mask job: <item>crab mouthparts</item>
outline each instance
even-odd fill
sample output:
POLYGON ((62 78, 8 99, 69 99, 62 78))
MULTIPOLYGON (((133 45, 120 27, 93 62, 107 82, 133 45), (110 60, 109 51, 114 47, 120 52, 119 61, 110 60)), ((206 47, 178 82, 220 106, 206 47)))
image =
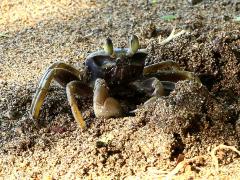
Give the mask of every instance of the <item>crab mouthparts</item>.
POLYGON ((132 66, 128 66, 126 67, 119 67, 115 68, 113 73, 112 74, 112 79, 115 79, 118 84, 131 82, 132 80, 136 79, 136 77, 140 76, 142 73, 142 68, 137 68, 132 66))

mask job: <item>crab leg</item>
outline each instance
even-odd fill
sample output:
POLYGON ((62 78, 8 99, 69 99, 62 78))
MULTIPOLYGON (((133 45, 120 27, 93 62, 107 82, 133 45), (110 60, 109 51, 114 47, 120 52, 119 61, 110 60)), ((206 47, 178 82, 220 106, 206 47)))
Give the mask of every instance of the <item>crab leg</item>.
POLYGON ((194 74, 194 73, 186 71, 181 71, 180 68, 179 64, 173 61, 165 61, 151 65, 145 67, 143 71, 144 76, 149 77, 147 76, 151 77, 153 73, 159 80, 164 81, 171 81, 176 82, 180 80, 192 80, 201 83, 200 79, 195 75, 194 74), (172 69, 170 70, 163 70, 165 69, 172 69))
MULTIPOLYGON (((131 85, 133 85, 137 90, 138 91, 146 93, 146 94, 151 97, 143 104, 144 106, 153 102, 157 100, 159 97, 164 96, 167 94, 166 92, 173 90, 175 86, 174 87, 174 83, 167 81, 161 81, 156 78, 157 77, 152 77, 147 79, 146 79, 142 81, 140 80, 138 80, 132 83, 131 85)), ((137 111, 138 109, 134 110, 129 113, 133 113, 137 111)))
MULTIPOLYGON (((61 62, 57 62, 53 64, 49 67, 47 69, 41 79, 39 83, 40 84, 43 82, 41 81, 45 79, 45 77, 50 69, 54 69, 59 68, 64 69, 72 74, 77 77, 80 78, 82 73, 73 67, 65 63, 61 62)), ((66 86, 67 83, 63 83, 64 78, 61 77, 61 79, 59 78, 54 79, 57 80, 59 84, 63 85, 61 86, 66 86)), ((65 76, 63 77, 68 77, 66 76, 65 76)))
POLYGON ((77 102, 75 96, 75 94, 85 96, 89 95, 92 89, 79 81, 73 81, 69 83, 68 83, 66 87, 66 90, 68 101, 71 107, 72 113, 74 117, 74 118, 82 129, 84 129, 86 126, 86 124, 78 107, 77 102))
MULTIPOLYGON (((70 74, 73 79, 71 80, 77 79, 81 76, 81 72, 77 70, 71 66, 61 62, 57 62, 57 63, 52 64, 45 72, 40 80, 38 84, 39 84, 39 86, 41 85, 46 78, 47 75, 51 69, 59 68, 64 69, 68 72, 70 71, 70 74)), ((62 77, 61 76, 62 80, 61 79, 56 77, 55 80, 60 84, 63 86, 67 84, 63 82, 64 78, 62 77)), ((36 93, 35 94, 34 99, 33 97, 32 105, 35 104, 37 94, 39 94, 40 89, 38 88, 36 93)), ((30 112, 32 112, 32 110, 33 106, 31 106, 30 112)), ((69 73, 68 76, 66 76, 66 74, 65 72, 65 77, 67 77, 69 78, 69 73)))
POLYGON ((68 79, 72 78, 70 81, 78 79, 74 74, 66 69, 58 68, 54 68, 53 66, 53 69, 48 69, 44 74, 40 81, 39 86, 33 98, 32 104, 31 105, 30 112, 33 118, 36 119, 38 118, 41 106, 42 106, 44 100, 49 88, 50 84, 52 80, 57 78, 62 74, 68 75, 68 79))
MULTIPOLYGON (((160 80, 161 81, 169 81, 176 82, 180 80, 191 80, 196 82, 201 83, 200 79, 193 73, 188 71, 182 71, 176 70, 178 71, 160 71, 154 74, 154 76, 160 80)), ((146 75, 146 77, 150 76, 150 74, 148 75, 146 75)))
POLYGON ((180 68, 179 64, 173 61, 165 61, 158 63, 144 67, 143 73, 145 74, 143 75, 155 73, 160 70, 165 69, 169 68, 168 69, 176 70, 180 70, 180 68))
POLYGON ((162 96, 166 93, 164 93, 164 89, 163 85, 157 78, 153 77, 143 80, 138 80, 132 83, 132 84, 137 90, 141 92, 141 91, 145 93, 149 96, 162 96))
POLYGON ((118 117, 122 115, 122 109, 119 102, 115 99, 111 97, 109 97, 108 88, 104 79, 97 78, 95 82, 94 89, 93 93, 94 93, 93 97, 93 101, 94 111, 96 117, 103 117, 107 118, 114 117, 118 117))
POLYGON ((151 84, 154 90, 151 96, 153 96, 145 102, 144 105, 151 103, 155 101, 156 101, 157 98, 161 96, 164 96, 165 94, 163 84, 156 78, 154 77, 149 79, 152 80, 152 84, 151 84))

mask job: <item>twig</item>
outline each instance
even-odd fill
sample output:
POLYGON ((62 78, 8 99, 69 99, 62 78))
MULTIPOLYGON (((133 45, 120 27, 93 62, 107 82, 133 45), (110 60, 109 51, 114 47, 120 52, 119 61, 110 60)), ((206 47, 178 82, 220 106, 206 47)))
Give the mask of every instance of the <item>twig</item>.
POLYGON ((195 162, 195 161, 201 157, 203 158, 205 158, 201 156, 197 156, 195 157, 194 157, 190 159, 184 160, 179 163, 178 164, 171 172, 169 172, 165 178, 167 180, 171 180, 175 174, 176 175, 181 169, 185 169, 185 167, 191 163, 195 162))
MULTIPOLYGON (((196 157, 186 160, 181 161, 171 172, 169 172, 165 178, 167 180, 169 180, 173 178, 181 169, 185 169, 185 167, 191 163, 192 163, 198 159, 200 157, 204 158, 202 159, 207 159, 207 156, 196 156, 196 157)), ((240 151, 238 150, 233 146, 229 146, 221 144, 220 145, 216 147, 212 150, 210 154, 211 154, 212 161, 213 165, 217 170, 218 172, 218 166, 219 168, 218 161, 218 160, 215 154, 216 154, 216 151, 220 149, 227 149, 231 150, 235 152, 240 156, 240 151)))
POLYGON ((171 41, 172 40, 178 37, 187 32, 186 30, 183 30, 175 34, 176 26, 174 26, 172 31, 170 35, 165 39, 161 41, 161 39, 159 39, 159 43, 160 45, 164 45, 171 41))
POLYGON ((215 155, 217 150, 224 149, 229 149, 235 152, 239 155, 240 155, 240 151, 239 151, 233 146, 229 146, 221 144, 220 145, 214 148, 211 152, 212 163, 213 165, 216 169, 218 172, 219 167, 218 160, 217 156, 215 155))

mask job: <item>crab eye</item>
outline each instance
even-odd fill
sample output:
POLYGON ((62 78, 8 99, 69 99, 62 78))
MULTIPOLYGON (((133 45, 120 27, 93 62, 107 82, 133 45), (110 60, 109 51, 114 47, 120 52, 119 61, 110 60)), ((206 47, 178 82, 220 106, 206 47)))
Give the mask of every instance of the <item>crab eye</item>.
POLYGON ((106 52, 107 55, 112 55, 113 53, 113 45, 112 40, 108 37, 105 42, 103 47, 105 52, 106 52))
POLYGON ((137 36, 136 35, 132 35, 129 41, 130 46, 129 49, 128 53, 129 55, 133 55, 138 51, 140 44, 139 46, 139 41, 137 36))

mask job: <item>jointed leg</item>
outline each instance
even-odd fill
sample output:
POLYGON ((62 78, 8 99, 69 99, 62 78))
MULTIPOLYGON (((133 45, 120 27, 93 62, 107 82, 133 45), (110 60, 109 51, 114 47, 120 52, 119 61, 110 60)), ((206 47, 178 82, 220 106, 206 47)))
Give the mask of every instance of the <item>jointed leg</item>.
MULTIPOLYGON (((146 105, 156 101, 159 97, 166 95, 166 89, 168 93, 168 91, 173 89, 174 88, 174 84, 170 82, 165 81, 163 82, 159 81, 158 79, 154 77, 150 77, 150 78, 143 80, 138 80, 130 84, 138 91, 144 93, 148 96, 151 97, 143 104, 144 106, 146 105)), ((138 109, 134 110, 129 113, 135 113, 138 109)))
POLYGON ((66 80, 64 79, 69 77, 69 76, 73 77, 73 76, 78 79, 81 77, 82 73, 78 70, 71 66, 62 62, 57 62, 48 67, 44 74, 43 75, 39 83, 40 85, 45 78, 49 70, 54 69, 63 69, 67 71, 65 72, 71 72, 69 73, 71 74, 67 73, 69 74, 67 76, 63 76, 60 78, 56 77, 55 79, 60 85, 64 86, 68 83, 64 82, 64 80, 67 81, 67 78, 66 80))
MULTIPOLYGON (((30 112, 33 118, 36 119, 38 118, 41 106, 42 106, 44 100, 49 88, 50 84, 52 80, 58 78, 63 74, 65 74, 67 79, 66 79, 62 79, 62 85, 64 82, 65 84, 68 78, 69 82, 70 81, 78 79, 78 77, 67 69, 59 68, 53 67, 55 66, 51 66, 44 74, 40 81, 39 85, 35 94, 31 105, 30 112), (52 67, 52 69, 50 68, 52 67)), ((64 64, 61 64, 61 67, 64 67, 64 64)), ((77 71, 76 69, 75 71, 77 71)))
POLYGON ((168 69, 170 69, 176 71, 176 70, 180 70, 180 68, 179 64, 173 61, 164 61, 159 63, 158 63, 144 67, 143 73, 145 74, 143 75, 151 74, 155 73, 161 70, 168 69))
POLYGON ((122 109, 120 103, 115 99, 111 97, 109 97, 108 88, 106 83, 105 80, 99 78, 97 79, 96 79, 93 93, 94 93, 93 97, 93 101, 94 111, 96 117, 103 117, 107 118, 114 117, 118 117, 122 115, 122 109))
MULTIPOLYGON (((140 80, 133 82, 132 84, 137 90, 138 91, 146 93, 149 97, 152 97, 143 104, 147 104, 154 101, 159 97, 164 96, 166 94, 165 91, 165 86, 164 88, 163 83, 156 78, 155 77, 151 77, 151 78, 146 79, 142 81, 140 80)), ((169 85, 165 82, 164 83, 165 85, 169 85)))
POLYGON ((164 96, 165 94, 163 85, 158 79, 153 77, 153 78, 148 79, 151 80, 152 80, 152 87, 154 90, 152 94, 152 97, 145 102, 144 105, 151 103, 155 101, 156 101, 157 98, 161 96, 164 96))
POLYGON ((77 102, 75 98, 75 96, 76 94, 84 96, 89 95, 92 93, 92 89, 79 81, 73 81, 69 83, 68 83, 66 87, 67 96, 69 103, 71 107, 72 113, 75 119, 81 128, 84 129, 86 126, 86 124, 78 107, 77 102))
POLYGON ((164 91, 164 87, 163 85, 157 78, 153 77, 143 80, 138 80, 132 83, 133 86, 137 91, 146 93, 147 95, 151 97, 154 96, 162 96, 166 93, 164 91))
POLYGON ((55 80, 60 84, 63 86, 67 85, 66 84, 66 82, 70 82, 70 81, 78 79, 81 75, 81 72, 77 70, 71 66, 61 62, 58 62, 53 64, 49 67, 48 67, 44 74, 42 76, 38 84, 39 84, 39 87, 37 88, 37 92, 36 92, 32 102, 32 105, 30 111, 32 115, 33 108, 32 110, 34 104, 36 103, 37 97, 41 90, 41 88, 40 87, 49 75, 49 72, 53 69, 63 69, 67 72, 61 71, 65 76, 64 77, 59 73, 58 72, 58 76, 55 76, 55 80), (58 77, 61 75, 61 78, 58 77))
MULTIPOLYGON (((200 79, 193 73, 188 71, 160 71, 156 73, 153 75, 161 81, 167 81, 176 82, 180 80, 191 80, 196 82, 201 83, 200 79)), ((151 75, 146 75, 146 77, 150 76, 151 75)))

